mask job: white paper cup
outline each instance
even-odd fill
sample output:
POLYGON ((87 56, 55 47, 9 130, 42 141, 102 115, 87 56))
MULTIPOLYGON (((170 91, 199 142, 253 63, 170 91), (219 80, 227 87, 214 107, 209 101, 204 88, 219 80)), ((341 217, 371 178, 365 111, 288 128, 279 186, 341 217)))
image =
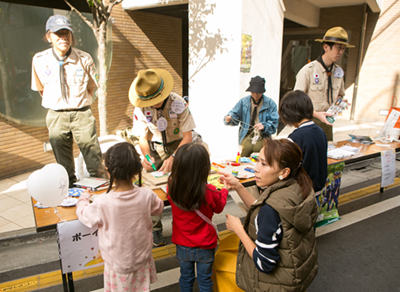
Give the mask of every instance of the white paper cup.
POLYGON ((398 140, 400 135, 400 128, 394 128, 390 130, 390 140, 398 140))

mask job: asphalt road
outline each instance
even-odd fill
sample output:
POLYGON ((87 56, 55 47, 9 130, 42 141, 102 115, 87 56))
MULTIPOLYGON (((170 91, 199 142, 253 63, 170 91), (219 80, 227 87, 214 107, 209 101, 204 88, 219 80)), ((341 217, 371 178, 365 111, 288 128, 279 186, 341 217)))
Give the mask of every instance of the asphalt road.
MULTIPOLYGON (((390 210, 318 237, 317 236, 319 269, 317 277, 306 292, 375 292, 379 291, 386 292, 400 291, 400 228, 398 228, 400 220, 400 206, 390 210)), ((179 264, 174 259, 158 261, 157 266, 158 271, 162 274, 167 266, 169 271, 179 264)), ((173 284, 152 291, 163 292, 179 291, 179 284, 173 284)), ((196 285, 194 291, 199 291, 196 285)))

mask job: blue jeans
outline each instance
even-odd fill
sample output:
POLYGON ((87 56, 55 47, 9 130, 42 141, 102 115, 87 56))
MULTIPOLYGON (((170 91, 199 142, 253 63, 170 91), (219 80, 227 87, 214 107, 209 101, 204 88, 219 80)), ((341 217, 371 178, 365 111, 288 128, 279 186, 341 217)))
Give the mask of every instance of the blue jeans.
POLYGON ((193 285, 195 278, 195 262, 197 265, 197 280, 199 287, 200 292, 212 292, 213 283, 211 279, 213 262, 214 262, 215 249, 204 249, 193 247, 194 248, 176 245, 176 254, 178 259, 180 263, 180 271, 181 275, 179 280, 180 290, 182 292, 193 292, 193 285))

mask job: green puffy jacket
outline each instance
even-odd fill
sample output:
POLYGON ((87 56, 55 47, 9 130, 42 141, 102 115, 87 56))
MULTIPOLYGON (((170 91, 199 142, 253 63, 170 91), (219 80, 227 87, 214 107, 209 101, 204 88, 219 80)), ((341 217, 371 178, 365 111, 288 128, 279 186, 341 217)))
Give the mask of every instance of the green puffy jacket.
POLYGON ((236 281, 237 285, 242 289, 246 291, 264 291, 275 292, 279 291, 302 292, 306 290, 316 276, 318 268, 317 259, 317 247, 315 237, 314 225, 318 214, 316 201, 313 190, 306 199, 302 199, 300 187, 296 181, 292 179, 286 181, 280 181, 266 189, 258 200, 251 207, 247 215, 244 226, 247 233, 255 243, 257 237, 255 225, 255 219, 259 211, 264 204, 268 204, 278 212, 281 219, 283 230, 283 238, 279 245, 279 250, 280 258, 274 270, 269 274, 263 273, 257 269, 252 259, 245 249, 244 245, 240 242, 237 262, 236 281))

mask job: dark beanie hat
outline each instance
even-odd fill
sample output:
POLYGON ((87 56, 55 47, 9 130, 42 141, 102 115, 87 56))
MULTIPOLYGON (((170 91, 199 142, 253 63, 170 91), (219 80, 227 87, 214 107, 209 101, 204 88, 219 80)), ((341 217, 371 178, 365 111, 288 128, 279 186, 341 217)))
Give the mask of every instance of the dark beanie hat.
POLYGON ((257 77, 252 77, 249 84, 251 85, 245 90, 249 92, 260 93, 264 93, 265 91, 265 79, 259 76, 255 76, 257 77))

